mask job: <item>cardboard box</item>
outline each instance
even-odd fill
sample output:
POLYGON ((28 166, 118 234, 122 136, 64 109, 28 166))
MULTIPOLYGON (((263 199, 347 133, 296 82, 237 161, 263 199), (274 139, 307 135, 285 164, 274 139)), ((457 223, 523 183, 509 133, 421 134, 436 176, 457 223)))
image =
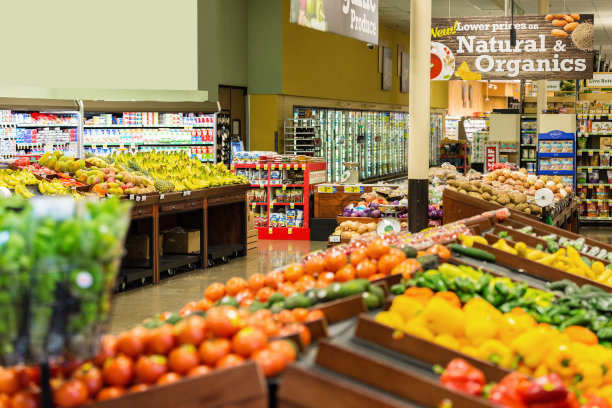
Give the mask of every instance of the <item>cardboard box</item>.
POLYGON ((125 258, 128 259, 144 259, 148 260, 150 258, 149 247, 149 239, 148 235, 134 235, 126 237, 126 245, 127 252, 125 258))
POLYGON ((173 253, 192 253, 200 251, 200 230, 186 230, 186 232, 164 232, 163 237, 163 249, 166 254, 173 253))

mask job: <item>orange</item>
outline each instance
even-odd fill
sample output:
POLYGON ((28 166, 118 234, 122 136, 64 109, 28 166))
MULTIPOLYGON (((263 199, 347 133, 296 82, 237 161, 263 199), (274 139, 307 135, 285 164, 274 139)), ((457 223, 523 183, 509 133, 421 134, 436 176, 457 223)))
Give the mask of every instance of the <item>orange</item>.
POLYGON ((367 259, 362 261, 357 265, 356 270, 356 276, 359 278, 367 278, 371 275, 375 274, 377 272, 377 268, 376 263, 371 260, 367 259))
POLYGON ((323 311, 319 310, 313 310, 309 312, 305 320, 305 322, 308 322, 321 319, 325 317, 323 311))
POLYGON ((323 254, 313 254, 306 258, 304 262, 304 267, 307 274, 313 275, 317 275, 325 270, 325 260, 323 254))
POLYGON ((241 300, 240 303, 239 302, 241 308, 247 308, 252 305, 252 304, 254 301, 254 299, 250 298, 245 298, 241 300))
POLYGON ((225 287, 222 283, 215 282, 207 287, 204 293, 205 298, 206 298, 214 302, 221 299, 225 294, 225 287))
POLYGON ((284 273, 280 271, 276 270, 277 271, 271 271, 266 274, 265 281, 265 285, 275 289, 284 281, 284 273))
POLYGON ((249 327, 247 326, 234 335, 232 342, 232 348, 234 352, 243 357, 248 358, 256 351, 265 348, 268 344, 268 339, 264 331, 256 327, 249 327))
POLYGON ((387 275, 392 271, 394 267, 401 263, 403 259, 397 255, 392 253, 387 253, 379 258, 377 266, 380 274, 387 275))
POLYGON ((246 299, 254 299, 255 295, 254 292, 247 288, 245 289, 244 289, 235 295, 237 301, 240 302, 246 299))
POLYGON ((289 340, 276 340, 268 343, 268 349, 275 351, 280 352, 285 358, 286 363, 290 363, 296 361, 297 357, 297 345, 293 342, 289 340))
POLYGON ((367 258, 367 250, 364 248, 357 248, 350 254, 349 259, 350 262, 352 266, 356 267, 361 261, 367 258))
POLYGON ((227 295, 234 296, 243 290, 247 288, 247 283, 245 279, 238 277, 232 277, 227 281, 225 286, 227 295))
POLYGON ((399 274, 401 273, 404 280, 408 280, 411 279, 411 275, 417 271, 421 270, 421 265, 416 259, 412 258, 408 258, 403 261, 394 267, 391 271, 391 275, 399 274))
POLYGON ((316 280, 310 275, 303 275, 297 282, 303 285, 304 285, 306 291, 307 290, 313 288, 314 288, 316 280))
POLYGON ((370 258, 374 259, 378 259, 382 256, 390 251, 390 247, 383 239, 379 238, 373 241, 368 245, 367 249, 367 253, 370 258))
POLYGON ((393 254, 397 256, 402 260, 406 259, 406 255, 405 255, 404 251, 398 248, 392 247, 389 252, 389 254, 393 254))
POLYGON ((198 310, 202 311, 206 311, 211 308, 214 304, 211 300, 207 298, 203 298, 197 302, 196 303, 195 309, 198 310))
POLYGON ((275 293, 274 289, 273 289, 269 287, 264 287, 260 289, 259 289, 256 295, 256 299, 260 302, 264 303, 267 302, 270 296, 275 293))
POLYGON ((332 272, 335 272, 347 264, 347 257, 344 252, 337 250, 333 249, 326 252, 325 258, 325 269, 332 272))
POLYGON ((292 311, 288 310, 283 310, 276 315, 276 320, 284 324, 295 323, 296 319, 292 311))
POLYGON ((385 278, 387 276, 384 274, 380 273, 376 273, 371 275, 367 278, 369 281, 372 281, 385 278))
POLYGON ((249 289, 253 291, 255 293, 265 285, 265 277, 262 273, 257 273, 250 276, 247 283, 249 289))
POLYGON ((304 273, 304 267, 299 264, 295 263, 287 266, 284 272, 285 279, 288 281, 293 282, 297 281, 301 278, 304 273))
POLYGON ((338 270, 335 274, 335 280, 338 282, 346 282, 355 279, 356 273, 355 268, 352 264, 347 264, 338 270))

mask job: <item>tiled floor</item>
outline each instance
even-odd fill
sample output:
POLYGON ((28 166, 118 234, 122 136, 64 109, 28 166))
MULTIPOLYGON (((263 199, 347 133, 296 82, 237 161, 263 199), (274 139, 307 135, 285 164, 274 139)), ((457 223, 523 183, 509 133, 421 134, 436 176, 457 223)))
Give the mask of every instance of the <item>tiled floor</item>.
POLYGON ((164 279, 158 284, 129 290, 115 295, 113 302, 113 313, 111 321, 111 332, 115 333, 132 327, 147 318, 164 311, 177 311, 188 302, 202 299, 205 288, 213 282, 225 282, 232 276, 247 277, 256 272, 263 273, 299 260, 306 253, 327 247, 327 242, 292 241, 259 241, 259 248, 256 254, 234 259, 227 263, 203 270, 198 270, 180 273, 175 276, 164 279))

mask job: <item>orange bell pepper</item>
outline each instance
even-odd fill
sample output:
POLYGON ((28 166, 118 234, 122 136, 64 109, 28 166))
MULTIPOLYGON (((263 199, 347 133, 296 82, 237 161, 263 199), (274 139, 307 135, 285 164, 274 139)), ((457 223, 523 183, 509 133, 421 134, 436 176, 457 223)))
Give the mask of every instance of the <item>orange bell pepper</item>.
POLYGON ((589 345, 594 345, 598 344, 598 339, 595 333, 588 329, 584 327, 580 326, 569 326, 562 332, 565 334, 573 341, 583 343, 589 345))
POLYGON ((434 297, 438 297, 443 299, 447 301, 453 306, 459 308, 461 308, 461 302, 459 298, 454 292, 450 291, 445 291, 441 292, 437 292, 434 296, 434 297))
POLYGON ((451 255, 451 253, 449 249, 443 245, 439 244, 435 244, 426 250, 426 253, 430 255, 437 255, 442 259, 449 259, 451 255))
POLYGON ((409 287, 404 293, 405 296, 408 296, 420 301, 424 305, 428 303, 434 296, 434 292, 431 289, 423 287, 409 287))

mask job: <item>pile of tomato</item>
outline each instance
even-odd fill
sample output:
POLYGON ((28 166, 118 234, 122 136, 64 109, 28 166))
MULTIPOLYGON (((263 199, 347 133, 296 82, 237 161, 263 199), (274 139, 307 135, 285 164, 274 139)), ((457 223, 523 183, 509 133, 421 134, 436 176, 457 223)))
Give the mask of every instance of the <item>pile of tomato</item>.
MULTIPOLYGON (((269 310, 260 310, 254 313, 230 306, 217 306, 209 309, 205 316, 195 313, 182 319, 174 325, 166 323, 152 329, 139 326, 115 336, 105 336, 102 341, 101 352, 90 361, 73 361, 52 367, 51 385, 55 404, 59 407, 74 407, 93 402, 117 398, 127 393, 140 392, 153 386, 173 383, 184 378, 204 375, 214 370, 237 366, 250 359, 260 365, 264 374, 268 377, 277 375, 290 363, 296 360, 298 351, 296 344, 289 340, 272 338, 268 333, 274 333, 278 336, 298 333, 302 345, 309 345, 311 338, 310 331, 298 319, 304 321, 309 312, 305 310, 286 311, 274 317, 269 310)), ((13 367, 0 370, 0 408, 32 408, 40 405, 40 374, 36 368, 24 367, 13 367)))

